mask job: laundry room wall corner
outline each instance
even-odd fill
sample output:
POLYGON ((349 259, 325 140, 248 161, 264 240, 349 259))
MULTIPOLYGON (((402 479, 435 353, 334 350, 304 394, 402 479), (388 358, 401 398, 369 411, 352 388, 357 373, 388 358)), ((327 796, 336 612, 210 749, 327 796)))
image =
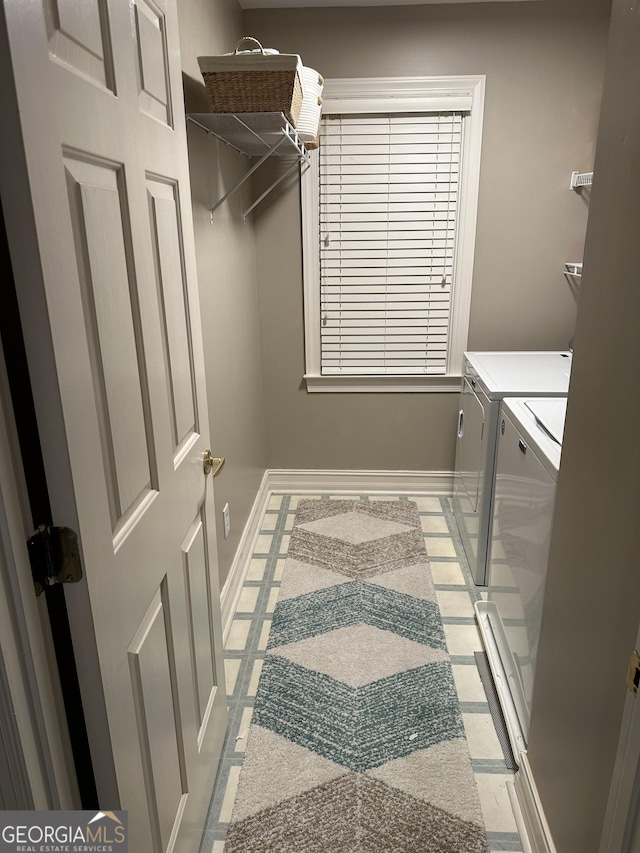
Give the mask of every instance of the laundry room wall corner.
MULTIPOLYGON (((197 267, 203 332, 210 427, 213 455, 226 457, 226 464, 214 487, 220 582, 223 587, 239 545, 266 467, 265 429, 254 233, 251 217, 244 223, 241 212, 252 202, 249 184, 218 209, 212 223, 209 209, 246 171, 248 161, 188 121, 188 144, 197 267), (229 503, 231 524, 229 536, 224 535, 222 508, 229 503)), ((178 9, 183 77, 187 112, 206 112, 210 109, 196 57, 230 52, 244 33, 241 8, 235 0, 220 0, 214 3, 203 0, 178 0, 178 9)))

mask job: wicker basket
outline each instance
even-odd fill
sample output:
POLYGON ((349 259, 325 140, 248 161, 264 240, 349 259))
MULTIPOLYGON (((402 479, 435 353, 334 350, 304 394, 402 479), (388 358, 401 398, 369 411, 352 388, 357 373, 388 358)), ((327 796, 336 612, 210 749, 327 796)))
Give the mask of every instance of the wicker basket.
POLYGON ((240 41, 231 55, 197 58, 203 76, 212 112, 229 113, 282 112, 294 126, 298 120, 303 98, 302 82, 299 70, 301 63, 298 55, 266 53, 258 41, 249 37, 240 41), (246 41, 256 42, 261 53, 239 53, 240 45, 246 41))

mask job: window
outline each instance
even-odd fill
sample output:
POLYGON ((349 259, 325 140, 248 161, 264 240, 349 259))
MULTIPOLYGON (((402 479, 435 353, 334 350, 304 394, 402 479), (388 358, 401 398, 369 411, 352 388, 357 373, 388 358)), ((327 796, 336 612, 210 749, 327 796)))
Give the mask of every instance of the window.
POLYGON ((302 180, 307 388, 311 391, 460 390, 452 377, 459 376, 467 339, 476 212, 484 78, 458 78, 338 80, 325 82, 321 144, 302 180))

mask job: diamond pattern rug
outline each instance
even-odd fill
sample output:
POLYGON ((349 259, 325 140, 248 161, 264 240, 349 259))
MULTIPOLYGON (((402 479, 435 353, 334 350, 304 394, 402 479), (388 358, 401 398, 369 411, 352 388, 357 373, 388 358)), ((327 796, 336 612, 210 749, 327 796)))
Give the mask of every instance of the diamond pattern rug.
POLYGON ((416 504, 409 501, 304 500, 299 503, 261 677, 225 853, 486 853, 489 849, 416 504))

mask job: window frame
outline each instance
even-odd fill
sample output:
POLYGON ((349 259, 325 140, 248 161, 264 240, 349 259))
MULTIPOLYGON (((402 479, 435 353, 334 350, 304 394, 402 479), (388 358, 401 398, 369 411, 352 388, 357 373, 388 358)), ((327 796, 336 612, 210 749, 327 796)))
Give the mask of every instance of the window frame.
POLYGON ((326 80, 323 93, 323 114, 414 112, 461 110, 466 112, 464 127, 455 262, 455 276, 451 314, 450 337, 446 374, 437 376, 393 375, 321 375, 320 295, 318 151, 310 152, 309 166, 301 174, 301 197, 305 342, 305 379, 308 392, 459 392, 463 354, 467 346, 477 215, 485 85, 485 74, 448 77, 374 78, 347 78, 326 80))

